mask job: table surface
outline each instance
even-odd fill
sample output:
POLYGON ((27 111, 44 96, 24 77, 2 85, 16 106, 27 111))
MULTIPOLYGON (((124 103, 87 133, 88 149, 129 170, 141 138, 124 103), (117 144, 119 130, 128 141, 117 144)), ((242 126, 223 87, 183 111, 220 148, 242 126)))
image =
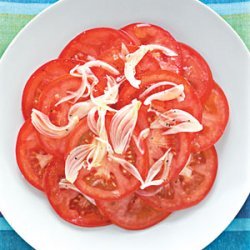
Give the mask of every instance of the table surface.
MULTIPOLYGON (((57 0, 0 0, 0 58, 8 45, 22 27, 24 27, 34 16, 57 0)), ((230 250, 246 250, 250 249, 250 197, 249 197, 242 209, 233 221, 223 233, 205 249, 209 250, 219 250, 223 249, 230 250)), ((250 47, 250 0, 201 0, 206 4, 213 9, 225 19, 236 31, 241 37, 249 49, 250 47)), ((0 250, 16 249, 21 250, 32 249, 26 242, 21 239, 9 225, 0 212, 0 250)))

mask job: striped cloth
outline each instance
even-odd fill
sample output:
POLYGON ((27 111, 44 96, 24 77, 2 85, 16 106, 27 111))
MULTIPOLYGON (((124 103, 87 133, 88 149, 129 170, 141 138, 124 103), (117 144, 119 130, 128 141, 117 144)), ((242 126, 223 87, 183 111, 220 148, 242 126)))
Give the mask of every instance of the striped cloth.
MULTIPOLYGON (((0 0, 0 57, 8 45, 21 28, 27 23, 38 13, 58 0, 0 0)), ((205 249, 209 250, 250 250, 250 196, 244 206, 234 220, 224 232, 212 243, 205 249)), ((218 13, 235 29, 244 41, 249 49, 250 47, 250 0, 201 0, 218 13)), ((0 213, 0 250, 12 250, 16 249, 21 250, 28 249, 32 249, 29 245, 22 240, 12 229, 0 213)))

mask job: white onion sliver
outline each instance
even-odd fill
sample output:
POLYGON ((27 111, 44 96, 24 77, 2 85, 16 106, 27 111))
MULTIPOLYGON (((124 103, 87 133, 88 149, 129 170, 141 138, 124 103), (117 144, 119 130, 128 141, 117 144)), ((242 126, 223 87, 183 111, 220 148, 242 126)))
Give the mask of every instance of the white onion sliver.
POLYGON ((161 158, 157 160, 149 170, 148 174, 145 181, 141 186, 140 188, 143 189, 150 186, 161 185, 167 178, 172 160, 173 155, 171 152, 171 148, 169 148, 161 158), (154 179, 160 172, 162 168, 163 165, 163 172, 161 178, 158 180, 154 180, 154 179))
POLYGON ((150 44, 146 45, 141 45, 139 48, 139 49, 132 53, 126 55, 126 60, 124 70, 124 74, 126 78, 134 88, 139 88, 141 81, 136 79, 135 77, 136 71, 136 67, 137 65, 142 59, 146 54, 147 52, 155 50, 159 50, 163 52, 165 55, 170 56, 177 56, 177 54, 173 51, 163 46, 155 44, 150 44))
POLYGON ((81 192, 76 186, 65 179, 61 179, 59 183, 59 188, 64 189, 69 189, 77 192, 83 195, 85 198, 87 200, 94 205, 96 205, 96 204, 95 200, 81 192))
POLYGON ((142 130, 137 138, 134 134, 133 137, 133 139, 137 147, 141 154, 144 154, 144 149, 142 145, 142 141, 146 139, 148 136, 150 132, 150 130, 151 129, 147 128, 143 130, 142 130))
POLYGON ((176 109, 172 109, 166 112, 162 113, 150 108, 149 110, 155 113, 158 117, 155 121, 150 124, 150 128, 153 129, 168 129, 162 134, 165 135, 174 134, 184 132, 197 132, 202 131, 203 127, 197 119, 187 112, 182 110, 176 109), (174 123, 173 122, 178 124, 172 124, 174 123))
POLYGON ((135 99, 132 103, 125 106, 116 113, 113 117, 111 121, 110 130, 110 137, 113 147, 114 151, 118 154, 122 154, 126 149, 130 141, 137 121, 138 115, 138 111, 141 105, 141 102, 135 99))
POLYGON ((81 170, 83 166, 83 162, 94 148, 95 148, 95 145, 91 144, 84 144, 86 145, 81 145, 73 149, 68 156, 65 163, 65 174, 66 178, 70 183, 74 183, 77 178, 79 171, 81 170))
POLYGON ((69 123, 65 126, 61 127, 56 126, 53 124, 51 122, 48 116, 41 112, 35 109, 32 109, 31 119, 32 123, 38 132, 46 136, 53 138, 62 138, 68 135, 70 132, 75 126, 79 121, 78 117, 76 116, 72 117, 69 119, 69 123))
POLYGON ((182 101, 185 99, 183 98, 184 92, 184 87, 181 83, 180 85, 178 85, 160 92, 155 93, 147 97, 144 102, 144 105, 149 105, 154 100, 164 101, 168 101, 172 100, 177 99, 180 101, 182 101))
POLYGON ((73 92, 69 92, 69 95, 68 95, 60 100, 56 105, 56 106, 64 102, 68 101, 73 100, 73 102, 77 102, 81 97, 88 97, 90 94, 91 85, 96 85, 99 81, 95 74, 91 71, 91 67, 100 67, 106 70, 110 73, 115 75, 119 75, 119 71, 109 64, 103 61, 99 60, 95 60, 93 61, 89 61, 82 65, 78 65, 73 68, 70 72, 71 75, 77 77, 82 77, 82 81, 81 86, 77 90, 73 92), (88 81, 91 80, 92 82, 88 81))

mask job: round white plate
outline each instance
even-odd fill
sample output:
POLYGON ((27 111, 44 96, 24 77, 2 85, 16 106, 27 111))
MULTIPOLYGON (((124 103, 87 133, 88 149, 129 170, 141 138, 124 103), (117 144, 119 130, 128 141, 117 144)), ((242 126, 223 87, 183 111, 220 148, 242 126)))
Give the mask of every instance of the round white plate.
POLYGON ((102 1, 98 0, 64 0, 56 4, 35 18, 13 41, 2 58, 0 68, 0 82, 1 86, 0 103, 0 209, 13 228, 30 244, 37 249, 86 249, 118 250, 139 249, 149 250, 156 249, 201 249, 215 239, 229 224, 240 209, 249 193, 250 185, 250 174, 249 133, 250 121, 249 117, 250 97, 249 55, 247 49, 236 34, 222 19, 200 2, 193 0, 130 0, 121 1, 113 0, 102 1), (176 212, 163 222, 149 229, 141 231, 126 231, 113 226, 90 229, 78 228, 60 220, 50 207, 44 196, 27 184, 20 174, 15 159, 15 144, 18 130, 23 122, 21 111, 21 95, 25 82, 31 73, 40 65, 57 56, 66 43, 81 31, 93 27, 107 26, 119 28, 126 24, 139 21, 154 23, 167 29, 179 40, 191 45, 199 51, 207 60, 212 70, 215 79, 223 88, 228 98, 231 110, 231 118, 225 134, 217 146, 219 158, 219 170, 215 185, 206 199, 197 206, 183 211, 176 212))

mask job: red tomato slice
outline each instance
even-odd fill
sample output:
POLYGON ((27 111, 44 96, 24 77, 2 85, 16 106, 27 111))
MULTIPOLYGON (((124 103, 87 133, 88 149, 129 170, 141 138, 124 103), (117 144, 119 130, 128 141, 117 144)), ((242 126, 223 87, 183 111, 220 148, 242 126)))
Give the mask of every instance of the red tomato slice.
MULTIPOLYGON (((107 200, 113 200, 118 199, 131 193, 135 191, 140 185, 139 181, 128 172, 121 166, 113 161, 105 158, 101 166, 97 168, 93 168, 90 170, 82 169, 79 173, 78 177, 75 183, 78 189, 87 195, 94 199, 107 200)), ((85 118, 76 127, 69 136, 68 146, 67 148, 69 152, 75 147, 82 144, 91 143, 94 137, 92 133, 89 129, 85 118)), ((145 171, 147 171, 148 161, 147 153, 141 155, 135 144, 132 139, 127 151, 123 155, 124 158, 136 166, 143 177, 145 175, 145 171)))
POLYGON ((127 36, 122 32, 114 29, 108 28, 94 28, 96 29, 91 29, 84 32, 75 37, 63 50, 58 58, 65 58, 69 59, 78 60, 88 61, 94 59, 100 59, 112 64, 119 70, 121 70, 121 65, 123 65, 123 62, 120 57, 122 43, 127 46, 132 45, 133 41, 127 36))
MULTIPOLYGON (((136 24, 131 24, 120 29, 123 31, 130 37, 137 42, 135 43, 138 45, 156 44, 164 46, 174 51, 179 56, 173 57, 169 57, 160 52, 156 51, 149 53, 144 57, 149 59, 148 60, 144 59, 146 64, 147 60, 152 65, 158 64, 158 69, 162 69, 177 73, 180 73, 182 69, 181 55, 178 43, 172 36, 169 32, 155 25, 150 24, 134 23, 136 24)), ((150 69, 152 73, 154 67, 150 69)), ((140 64, 144 65, 142 61, 140 64)))
POLYGON ((144 229, 152 226, 158 223, 171 214, 168 212, 162 211, 158 211, 150 206, 145 202, 137 195, 134 193, 122 199, 115 201, 96 201, 99 208, 109 217, 112 222, 120 227, 131 230, 135 230, 144 229))
POLYGON ((54 80, 69 73, 69 71, 76 65, 76 61, 75 63, 70 60, 62 60, 58 59, 49 62, 45 64, 36 70, 31 76, 27 82, 23 92, 22 101, 22 110, 24 118, 26 119, 30 118, 32 108, 36 108, 40 98, 40 96, 45 86, 49 84, 54 80))
MULTIPOLYGON (((155 74, 149 73, 144 74, 140 76, 141 82, 140 89, 135 89, 127 82, 122 86, 119 98, 119 102, 117 104, 118 108, 122 107, 130 103, 133 99, 137 98, 148 88, 156 83, 166 81, 172 82, 176 84, 183 84, 184 86, 185 97, 184 101, 180 102, 176 100, 166 101, 153 101, 153 107, 159 111, 166 111, 170 109, 180 109, 190 113, 194 116, 199 120, 201 119, 202 111, 202 106, 199 99, 196 94, 196 93, 190 84, 182 77, 174 73, 162 70, 160 70, 153 73, 155 74)), ((161 86, 150 92, 150 95, 170 88, 170 86, 161 86)), ((143 97, 138 100, 144 101, 147 96, 143 97)))
POLYGON ((225 95, 222 89, 214 82, 214 87, 211 92, 209 96, 205 102, 203 106, 203 110, 202 119, 203 130, 197 133, 196 134, 194 139, 192 143, 192 151, 197 152, 205 150, 215 144, 220 138, 224 132, 225 129, 228 122, 229 116, 229 106, 225 95))
MULTIPOLYGON (((171 135, 161 135, 164 131, 161 129, 155 129, 150 131, 150 133, 145 141, 148 149, 149 161, 149 166, 152 166, 154 162, 156 162, 159 158, 163 156, 166 151, 171 148, 171 152, 175 155, 173 157, 169 174, 167 181, 171 180, 177 176, 183 168, 188 159, 190 152, 191 137, 186 133, 182 133, 171 135)), ((155 115, 147 112, 147 107, 143 106, 140 111, 138 121, 138 127, 142 130, 150 126, 149 121, 151 122, 155 120, 155 115)), ((151 190, 155 188, 154 187, 149 189, 151 190)), ((158 174, 161 175, 161 172, 158 174)), ((156 178, 157 180, 157 175, 156 178)))
POLYGON ((39 190, 43 191, 44 187, 44 174, 48 164, 52 160, 53 156, 47 153, 40 143, 38 138, 38 134, 32 124, 28 118, 20 130, 18 135, 16 147, 16 157, 18 165, 23 175, 28 182, 39 190))
POLYGON ((141 196, 147 203, 151 205, 156 209, 163 211, 173 211, 193 206, 203 200, 210 190, 214 182, 216 176, 218 163, 216 150, 213 146, 205 151, 197 153, 192 153, 190 162, 188 165, 188 171, 185 171, 186 174, 180 174, 176 180, 172 181, 161 189, 158 193, 152 196, 141 196))
MULTIPOLYGON (((72 106, 72 102, 64 102, 57 106, 55 106, 56 103, 68 94, 68 91, 74 91, 78 89, 81 83, 81 78, 74 77, 69 75, 65 75, 64 77, 59 78, 55 80, 43 90, 43 92, 40 97, 40 100, 38 105, 38 109, 49 117, 52 123, 57 126, 63 126, 68 124, 68 112, 71 106, 72 106)), ((51 138, 45 135, 39 134, 40 139, 42 144, 47 151, 55 156, 60 157, 64 156, 67 139, 67 137, 59 139, 51 138)))
POLYGON ((196 51, 192 48, 187 45, 180 43, 180 46, 182 54, 183 69, 184 77, 189 81, 196 91, 199 98, 204 102, 210 93, 213 86, 213 80, 211 71, 208 64, 207 63, 203 57, 196 51))
POLYGON ((55 160, 51 162, 46 170, 45 179, 45 190, 50 203, 58 215, 65 220, 73 224, 83 227, 88 227, 103 226, 109 224, 109 219, 101 213, 98 208, 85 198, 81 193, 71 189, 66 189, 62 188, 59 184, 61 180, 65 178, 64 167, 64 161, 60 160, 55 160))

